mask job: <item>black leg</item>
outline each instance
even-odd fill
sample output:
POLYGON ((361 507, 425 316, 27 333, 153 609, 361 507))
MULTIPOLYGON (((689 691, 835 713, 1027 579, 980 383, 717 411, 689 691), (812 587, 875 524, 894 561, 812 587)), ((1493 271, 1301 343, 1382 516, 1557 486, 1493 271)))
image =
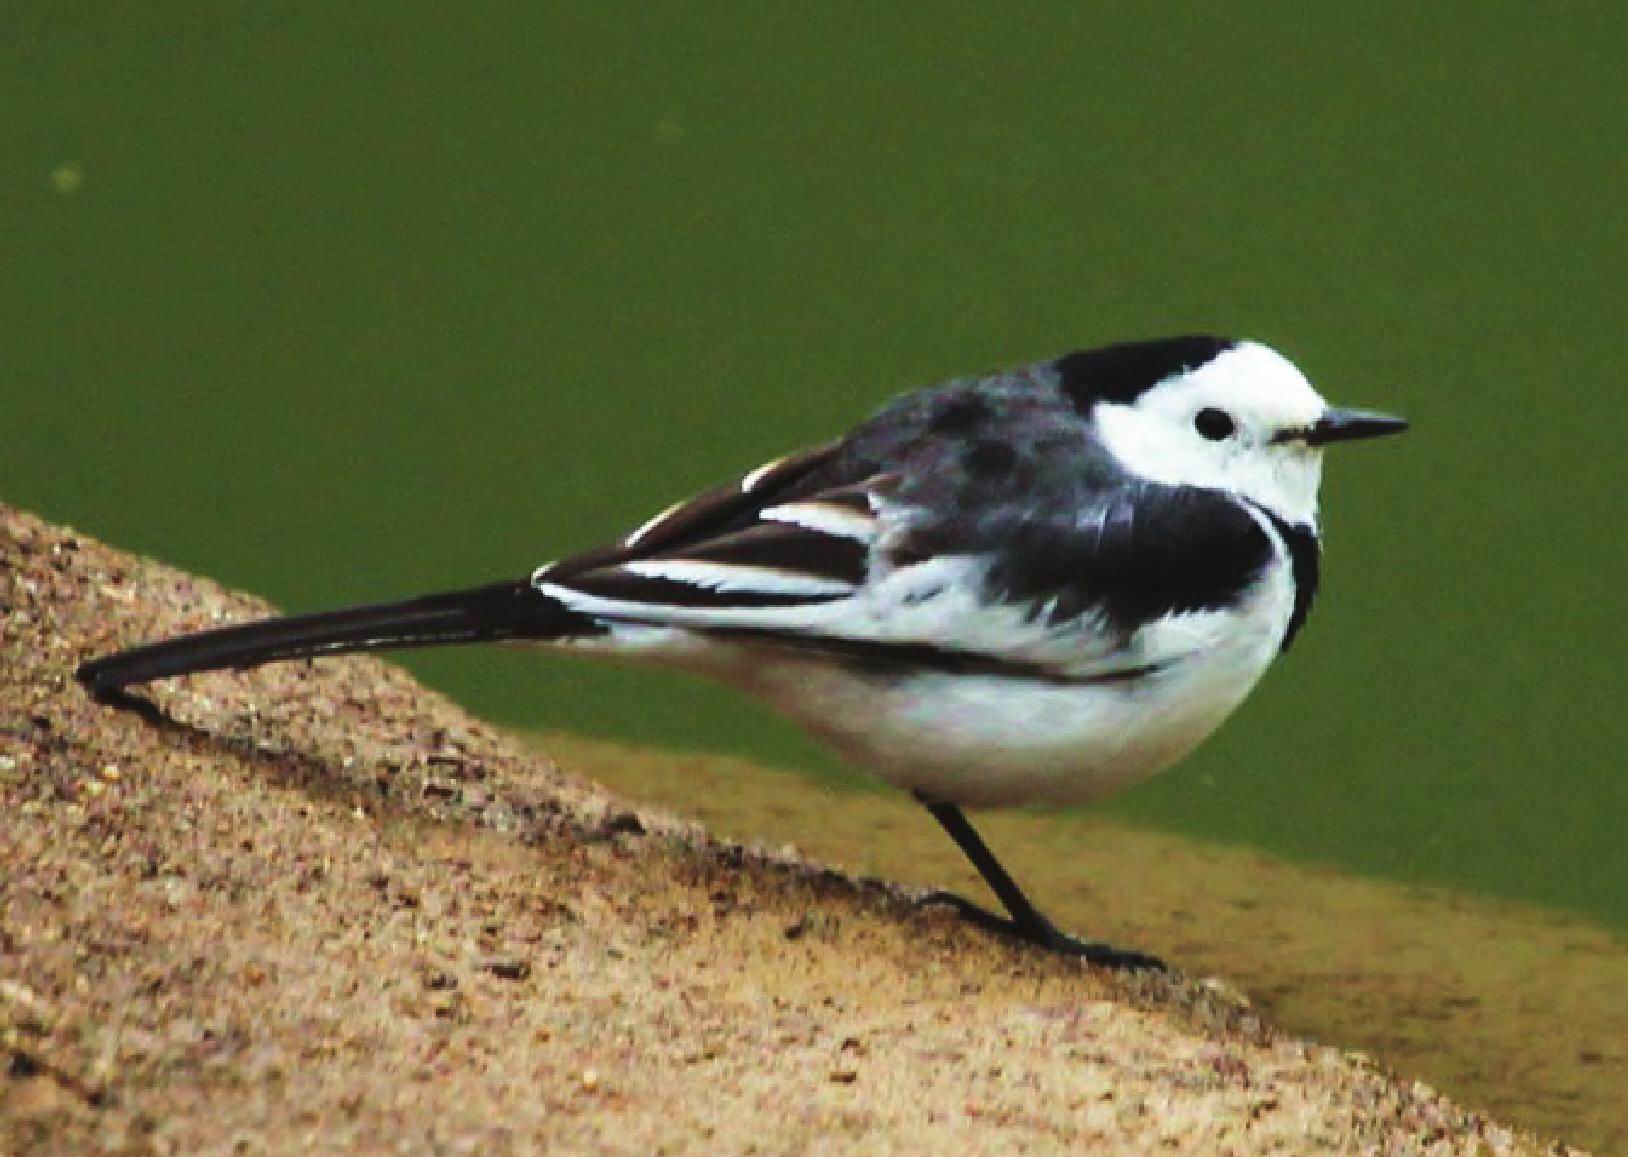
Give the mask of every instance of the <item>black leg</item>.
POLYGON ((958 896, 936 892, 928 900, 950 904, 968 919, 984 927, 1054 950, 1082 957, 1089 962, 1115 968, 1165 970, 1165 965, 1154 956, 1131 951, 1119 950, 1103 943, 1082 941, 1063 933, 1032 905, 957 806, 934 801, 918 793, 916 797, 956 843, 1008 911, 1009 918, 998 916, 958 896))

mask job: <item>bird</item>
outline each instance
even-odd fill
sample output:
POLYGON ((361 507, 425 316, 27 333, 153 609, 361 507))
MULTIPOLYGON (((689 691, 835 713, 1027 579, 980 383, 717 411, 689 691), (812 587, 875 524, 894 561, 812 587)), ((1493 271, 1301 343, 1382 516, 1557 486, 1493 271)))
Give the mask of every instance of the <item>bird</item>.
POLYGON ((1065 933, 1033 904, 969 822, 965 809, 1092 802, 1144 779, 1187 755, 1234 711, 1304 627, 1319 586, 1321 551, 1318 499, 1325 448, 1406 430, 1404 418, 1329 405, 1288 357, 1258 341, 1195 334, 1109 344, 981 376, 961 377, 899 396, 843 435, 770 461, 717 488, 672 505, 610 543, 539 566, 521 578, 399 601, 225 626, 85 661, 76 677, 101 702, 132 706, 129 686, 189 673, 354 652, 482 642, 516 643, 661 665, 724 683, 768 704, 834 751, 915 797, 956 843, 1005 909, 1004 915, 947 892, 930 895, 987 929, 1109 968, 1164 968, 1156 956, 1065 933))

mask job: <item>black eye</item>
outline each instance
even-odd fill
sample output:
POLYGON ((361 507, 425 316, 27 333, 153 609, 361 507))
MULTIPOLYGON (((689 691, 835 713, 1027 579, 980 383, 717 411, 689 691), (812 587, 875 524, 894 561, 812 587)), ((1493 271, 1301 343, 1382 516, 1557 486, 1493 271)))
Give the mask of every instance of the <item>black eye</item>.
POLYGON ((1231 416, 1222 410, 1214 408, 1206 408, 1199 411, 1195 417, 1194 424, 1197 431, 1207 439, 1219 442, 1235 433, 1235 424, 1231 416))

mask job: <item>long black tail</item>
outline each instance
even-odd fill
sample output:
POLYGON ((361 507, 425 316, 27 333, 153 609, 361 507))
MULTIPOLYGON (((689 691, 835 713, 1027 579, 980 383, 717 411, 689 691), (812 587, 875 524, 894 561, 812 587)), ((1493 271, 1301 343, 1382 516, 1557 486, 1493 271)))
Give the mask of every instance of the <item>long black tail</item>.
POLYGON ((207 670, 250 667, 276 661, 354 652, 513 639, 550 639, 598 631, 592 620, 571 611, 523 581, 496 584, 390 603, 273 619, 202 632, 124 651, 81 664, 75 675, 95 695, 106 696, 134 683, 207 670))

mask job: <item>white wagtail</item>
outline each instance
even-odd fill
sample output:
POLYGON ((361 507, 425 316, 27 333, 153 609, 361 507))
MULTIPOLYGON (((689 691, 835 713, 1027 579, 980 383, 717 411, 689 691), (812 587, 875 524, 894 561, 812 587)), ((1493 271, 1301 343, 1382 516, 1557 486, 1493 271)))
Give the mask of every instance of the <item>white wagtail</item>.
POLYGON ((1010 913, 1004 918, 950 897, 970 918, 1024 939, 1113 966, 1157 966, 1153 958, 1067 937, 1029 902, 964 817, 961 807, 1088 801, 1149 776, 1188 752, 1234 710, 1304 624, 1317 587, 1320 552, 1316 507, 1325 445, 1402 431, 1407 423, 1392 416, 1329 407, 1291 362, 1260 343, 1191 336, 1102 347, 979 378, 959 379, 903 396, 841 438, 764 464, 732 483, 670 507, 612 544, 539 567, 524 579, 398 602, 231 626, 126 651, 83 664, 77 677, 103 700, 124 701, 126 685, 183 673, 358 651, 507 639, 648 661, 715 678, 765 700, 838 752, 915 795, 959 845, 1010 913))

